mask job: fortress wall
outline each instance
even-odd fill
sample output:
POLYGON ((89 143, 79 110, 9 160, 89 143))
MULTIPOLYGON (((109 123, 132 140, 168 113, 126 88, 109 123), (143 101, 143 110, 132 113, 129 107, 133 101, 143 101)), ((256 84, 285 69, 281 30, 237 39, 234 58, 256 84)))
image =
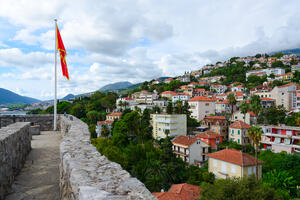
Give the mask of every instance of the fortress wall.
POLYGON ((11 186, 16 176, 24 165, 26 158, 31 149, 31 139, 30 122, 19 122, 7 126, 0 129, 0 200, 4 199, 5 195, 10 192, 11 186))
POLYGON ((100 154, 97 150, 90 142, 90 135, 87 124, 72 116, 68 115, 69 116, 60 116, 61 132, 63 135, 62 143, 60 145, 60 156, 61 160, 60 167, 60 187, 61 199, 66 200, 83 200, 87 199, 92 200, 100 200, 104 199, 109 200, 127 200, 143 199, 147 200, 156 199, 145 186, 138 179, 134 178, 118 164, 110 161, 104 156, 100 154))

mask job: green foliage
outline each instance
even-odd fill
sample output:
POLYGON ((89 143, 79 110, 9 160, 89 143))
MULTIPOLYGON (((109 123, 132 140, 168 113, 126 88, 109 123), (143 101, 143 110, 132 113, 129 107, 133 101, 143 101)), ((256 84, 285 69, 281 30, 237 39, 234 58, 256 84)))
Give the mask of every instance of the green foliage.
POLYGON ((284 54, 281 52, 277 53, 276 53, 273 55, 272 56, 277 58, 281 58, 284 54))
POLYGON ((260 112, 262 108, 261 104, 261 100, 259 96, 257 95, 252 95, 250 98, 250 109, 252 110, 256 117, 258 117, 258 115, 260 112))
POLYGON ((266 185, 262 186, 260 181, 254 180, 256 179, 252 176, 246 178, 240 179, 236 178, 232 179, 220 179, 216 180, 214 184, 205 183, 201 185, 202 190, 201 193, 201 200, 245 200, 245 199, 250 200, 276 200, 283 199, 274 189, 266 185))
POLYGON ((94 110, 90 111, 86 114, 86 116, 90 123, 95 124, 98 122, 96 121, 103 121, 105 119, 105 115, 101 113, 94 110))
POLYGON ((279 123, 284 123, 286 115, 286 111, 287 112, 283 106, 271 106, 271 107, 263 109, 262 110, 259 115, 258 119, 258 123, 263 124, 271 124, 275 125, 279 123))
POLYGON ((73 106, 70 111, 70 114, 73 115, 78 118, 86 117, 86 111, 84 105, 80 104, 77 104, 73 106))
POLYGON ((173 103, 170 101, 169 101, 167 106, 166 109, 167 114, 173 114, 173 103))
POLYGON ((291 115, 286 117, 284 121, 284 125, 285 124, 289 126, 298 126, 297 121, 298 118, 300 118, 300 113, 294 113, 291 115))
POLYGON ((89 131, 91 135, 91 138, 97 138, 97 134, 95 130, 96 129, 96 125, 94 124, 89 124, 88 129, 89 127, 89 131))
POLYGON ((43 109, 38 108, 37 109, 31 110, 26 113, 26 114, 30 115, 28 114, 41 114, 42 110, 43 109))

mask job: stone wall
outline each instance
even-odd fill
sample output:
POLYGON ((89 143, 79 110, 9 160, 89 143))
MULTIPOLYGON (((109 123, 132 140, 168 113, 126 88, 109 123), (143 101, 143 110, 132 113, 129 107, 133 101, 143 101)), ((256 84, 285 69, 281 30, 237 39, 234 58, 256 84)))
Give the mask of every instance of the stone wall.
POLYGON ((80 120, 72 116, 61 116, 60 119, 61 127, 61 131, 63 135, 62 143, 60 145, 60 156, 61 160, 60 167, 60 187, 61 199, 66 200, 100 200, 104 199, 109 200, 126 200, 145 199, 147 200, 156 199, 145 186, 145 185, 135 178, 131 177, 129 173, 123 169, 119 164, 109 161, 106 157, 101 155, 97 150, 90 142, 90 134, 87 125, 80 120))
POLYGON ((2 200, 7 193, 9 193, 10 189, 15 177, 19 172, 23 166, 25 162, 26 157, 31 149, 31 143, 30 122, 19 122, 14 124, 9 125, 0 129, 0 199, 2 200))
POLYGON ((53 115, 0 115, 0 128, 3 127, 4 127, 17 122, 31 122, 33 126, 34 125, 40 125, 40 130, 42 131, 46 131, 53 130, 53 115))

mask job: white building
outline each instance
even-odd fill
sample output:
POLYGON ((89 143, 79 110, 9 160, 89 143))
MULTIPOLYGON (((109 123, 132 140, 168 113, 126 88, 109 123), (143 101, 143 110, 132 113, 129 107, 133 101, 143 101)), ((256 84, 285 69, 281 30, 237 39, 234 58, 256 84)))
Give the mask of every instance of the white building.
POLYGON ((281 68, 268 68, 266 69, 256 70, 250 71, 246 73, 246 77, 247 79, 249 75, 257 75, 259 76, 260 74, 270 76, 272 74, 277 75, 281 75, 285 74, 285 70, 281 68))
POLYGON ((208 149, 209 145, 207 144, 199 138, 197 137, 181 136, 176 137, 172 142, 173 146, 173 152, 176 156, 181 158, 186 162, 191 165, 195 165, 202 166, 204 165, 208 158, 204 153, 208 153, 208 149))
POLYGON ((159 98, 159 95, 155 93, 149 92, 145 90, 141 90, 143 91, 137 92, 132 95, 134 100, 136 101, 134 102, 141 103, 152 104, 153 102, 153 100, 155 100, 159 98))
POLYGON ((236 85, 238 86, 233 86, 231 89, 231 91, 236 92, 237 91, 244 92, 245 90, 245 88, 241 85, 236 85))
POLYGON ((210 90, 210 91, 214 91, 215 90, 217 94, 222 94, 226 92, 227 88, 227 86, 225 85, 213 84, 215 85, 211 85, 210 90))
POLYGON ((215 114, 215 100, 212 99, 207 97, 201 96, 197 96, 199 97, 195 97, 189 100, 189 104, 191 113, 191 117, 192 117, 198 120, 196 121, 201 121, 204 117, 211 114, 215 114))
POLYGON ((172 102, 175 103, 178 101, 188 101, 190 98, 190 96, 186 94, 182 93, 178 93, 174 96, 172 96, 172 102))
POLYGON ((187 133, 187 118, 185 114, 151 114, 153 131, 153 138, 158 139, 167 137, 166 136, 166 134, 165 134, 168 129, 169 132, 169 136, 175 136, 186 135, 187 133))
POLYGON ((271 94, 271 98, 274 99, 275 99, 276 106, 278 106, 283 105, 285 109, 289 110, 292 108, 293 104, 293 92, 295 92, 297 88, 297 84, 295 83, 291 83, 281 86, 277 86, 272 89, 271 94))

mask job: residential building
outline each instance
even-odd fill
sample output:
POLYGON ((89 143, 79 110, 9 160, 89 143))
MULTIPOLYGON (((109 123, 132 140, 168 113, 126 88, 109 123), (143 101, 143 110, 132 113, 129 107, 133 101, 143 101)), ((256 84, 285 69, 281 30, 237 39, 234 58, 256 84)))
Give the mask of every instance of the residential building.
POLYGON ((261 76, 265 75, 270 76, 272 74, 276 75, 274 76, 278 75, 282 75, 285 74, 285 70, 281 68, 268 68, 266 69, 256 70, 250 71, 246 73, 246 77, 247 79, 249 75, 254 75, 261 76))
POLYGON ((291 69, 292 73, 295 73, 296 71, 300 71, 300 64, 296 64, 298 65, 292 65, 291 69))
POLYGON ((152 84, 157 84, 161 83, 161 80, 159 79, 157 79, 153 81, 152 84))
POLYGON ((197 82, 193 82, 189 84, 188 83, 188 87, 194 88, 198 86, 198 83, 197 82))
POLYGON ((179 80, 182 82, 190 82, 190 77, 188 76, 183 76, 178 78, 180 79, 179 80))
POLYGON ((173 147, 172 146, 173 152, 177 157, 183 158, 181 159, 185 162, 186 162, 191 165, 195 165, 202 166, 204 165, 206 160, 207 160, 207 156, 203 154, 208 153, 208 149, 209 145, 198 137, 183 136, 179 136, 172 141, 173 147))
POLYGON ((228 96, 230 94, 234 94, 235 97, 237 101, 243 101, 244 100, 244 96, 243 92, 238 91, 234 92, 230 91, 232 92, 227 92, 226 95, 228 96))
POLYGON ((214 91, 218 94, 222 94, 226 92, 227 88, 227 86, 226 85, 212 84, 210 87, 210 91, 214 92, 214 91))
POLYGON ((170 91, 165 91, 160 94, 162 98, 163 97, 168 98, 170 100, 172 100, 172 97, 176 95, 176 92, 170 91))
POLYGON ((165 79, 164 82, 164 83, 168 83, 167 84, 171 82, 173 79, 174 78, 167 78, 169 79, 165 79))
POLYGON ((275 99, 264 97, 262 99, 261 97, 261 102, 262 108, 268 108, 274 105, 275 105, 275 99))
POLYGON ((133 98, 125 97, 121 98, 118 98, 116 101, 116 105, 118 110, 123 109, 125 109, 131 106, 132 105, 136 104, 136 103, 133 98))
POLYGON ((261 98, 266 97, 271 98, 271 92, 272 88, 270 86, 266 85, 262 85, 255 87, 250 90, 250 94, 253 95, 257 95, 261 97, 261 98))
POLYGON ((172 96, 172 102, 175 103, 178 101, 187 101, 191 98, 190 97, 188 94, 182 93, 177 93, 176 95, 172 96))
MULTIPOLYGON (((130 106, 130 109, 133 110, 141 110, 139 111, 143 113, 145 109, 149 109, 150 110, 154 107, 154 103, 150 104, 145 104, 143 103, 141 104, 142 103, 130 106)), ((153 102, 155 101, 154 99, 153 102)))
POLYGON ((204 117, 209 115, 211 114, 215 114, 215 100, 207 97, 202 96, 198 96, 191 99, 190 99, 188 103, 189 103, 191 113, 191 117, 192 117, 198 120, 196 121, 201 121, 204 117))
POLYGON ((193 90, 193 94, 194 98, 196 96, 207 96, 209 92, 207 91, 204 90, 206 89, 195 89, 193 90))
MULTIPOLYGON (((216 109, 216 113, 220 113, 218 114, 225 113, 230 113, 232 112, 231 105, 229 103, 228 99, 224 99, 226 100, 220 100, 215 103, 216 109)), ((234 107, 236 107, 235 105, 234 107)))
POLYGON ((97 124, 96 129, 97 137, 100 137, 101 136, 101 132, 104 125, 106 125, 110 131, 112 129, 112 125, 113 121, 109 120, 105 120, 107 121, 98 121, 97 124))
POLYGON ((243 145, 249 144, 250 142, 248 135, 248 129, 252 126, 242 121, 238 120, 233 123, 234 124, 229 125, 229 140, 237 143, 243 145))
POLYGON ((236 85, 238 86, 233 86, 231 89, 231 91, 237 92, 235 91, 243 92, 247 89, 245 88, 241 85, 236 85))
POLYGON ((151 114, 153 131, 153 137, 156 139, 166 138, 166 130, 170 131, 169 132, 169 136, 175 136, 186 135, 187 133, 187 118, 185 114, 151 114))
POLYGON ((199 81, 198 86, 203 87, 209 86, 209 83, 207 82, 202 82, 204 81, 200 82, 199 81))
POLYGON ((247 112, 244 116, 243 112, 242 114, 241 111, 237 111, 233 113, 231 120, 234 121, 238 120, 243 121, 248 124, 252 125, 256 123, 256 119, 255 114, 251 111, 247 112))
POLYGON ((224 116, 205 116, 201 123, 202 128, 203 127, 207 127, 212 131, 223 136, 223 138, 227 139, 228 137, 228 122, 224 116))
POLYGON ((292 153, 296 152, 300 153, 300 129, 299 127, 280 125, 281 126, 269 125, 261 125, 262 131, 263 129, 263 134, 261 140, 264 149, 268 149, 274 151, 275 153, 283 151, 285 151, 288 153, 292 153))
POLYGON ((183 92, 186 94, 187 94, 192 97, 193 95, 193 90, 195 89, 188 87, 186 88, 185 88, 183 92))
POLYGON ((206 154, 209 158, 208 159, 208 171, 215 174, 215 175, 217 179, 224 178, 222 179, 229 178, 240 178, 256 174, 256 161, 258 165, 258 177, 261 178, 262 174, 262 166, 263 162, 259 160, 257 160, 252 156, 246 153, 244 153, 235 149, 223 149, 225 150, 218 151, 214 153, 206 154))
POLYGON ((106 116, 106 120, 114 121, 116 119, 120 119, 122 115, 122 113, 116 112, 112 113, 111 113, 107 115, 106 116))
POLYGON ((297 91, 294 91, 291 93, 292 97, 292 108, 295 109, 300 109, 300 90, 295 90, 297 91))
POLYGON ((283 106, 288 110, 290 110, 292 107, 293 106, 292 103, 293 92, 296 91, 297 87, 297 84, 295 83, 291 83, 281 86, 275 86, 271 92, 271 98, 274 99, 275 99, 276 106, 282 105, 283 106))
POLYGON ((198 133, 195 137, 199 138, 204 142, 209 145, 212 149, 217 149, 217 147, 221 142, 222 144, 223 136, 215 132, 208 130, 204 132, 198 133))
POLYGON ((158 94, 146 91, 147 90, 142 90, 142 91, 134 93, 132 96, 136 103, 137 101, 137 103, 152 104, 153 102, 153 100, 155 100, 159 98, 158 94))
POLYGON ((169 190, 168 192, 159 192, 151 193, 159 200, 195 200, 199 199, 200 195, 199 186, 185 183, 183 184, 173 184, 169 190))
POLYGON ((162 110, 163 110, 167 107, 168 103, 168 101, 163 99, 156 99, 158 100, 153 100, 153 106, 157 106, 158 107, 162 110))

